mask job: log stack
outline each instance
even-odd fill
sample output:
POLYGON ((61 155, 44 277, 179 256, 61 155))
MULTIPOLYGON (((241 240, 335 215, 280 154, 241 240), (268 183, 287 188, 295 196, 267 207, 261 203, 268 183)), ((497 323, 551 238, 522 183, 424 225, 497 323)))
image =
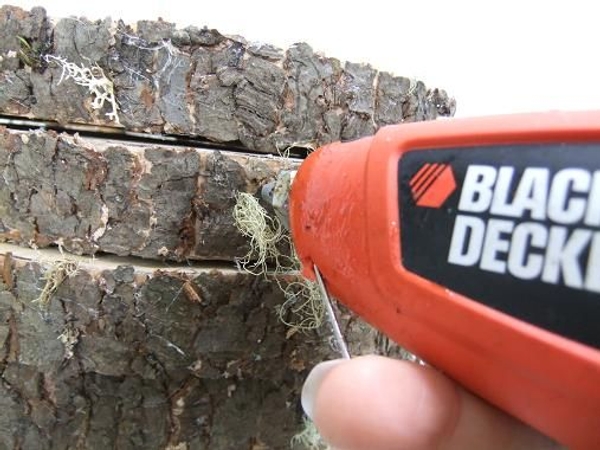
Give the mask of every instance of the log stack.
MULTIPOLYGON (((308 370, 320 360, 336 356, 328 342, 328 330, 290 333, 276 312, 284 300, 276 282, 240 271, 234 263, 248 252, 248 242, 235 227, 232 214, 237 192, 257 193, 263 183, 274 178, 280 170, 297 167, 302 161, 278 156, 285 149, 360 138, 387 124, 433 119, 454 114, 455 102, 443 90, 427 89, 423 83, 376 70, 365 64, 346 63, 317 54, 305 43, 284 50, 192 26, 182 29, 163 21, 141 21, 133 26, 120 21, 71 18, 50 21, 43 8, 0 7, 0 169, 0 342, 0 448, 47 449, 285 449, 302 426, 299 392, 308 370)), ((393 351, 383 337, 347 311, 341 311, 344 331, 354 354, 393 351)))

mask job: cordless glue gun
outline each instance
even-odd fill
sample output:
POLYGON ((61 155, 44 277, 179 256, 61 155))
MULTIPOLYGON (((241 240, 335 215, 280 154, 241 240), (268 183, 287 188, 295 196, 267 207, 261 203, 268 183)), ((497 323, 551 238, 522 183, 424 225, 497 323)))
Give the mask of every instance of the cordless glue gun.
POLYGON ((305 276, 314 279, 317 266, 331 295, 395 341, 489 402, 575 450, 600 449, 600 112, 549 113, 413 123, 382 128, 373 137, 321 147, 304 161, 290 183, 285 200, 281 202, 305 276))

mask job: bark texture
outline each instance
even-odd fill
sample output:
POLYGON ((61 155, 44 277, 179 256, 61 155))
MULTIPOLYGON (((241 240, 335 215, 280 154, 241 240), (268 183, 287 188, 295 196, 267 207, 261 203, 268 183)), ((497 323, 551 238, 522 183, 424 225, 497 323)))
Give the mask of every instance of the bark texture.
POLYGON ((272 153, 299 142, 319 145, 336 140, 348 140, 371 134, 381 126, 400 122, 425 120, 454 114, 455 102, 443 90, 426 88, 422 82, 378 71, 367 64, 346 63, 316 54, 307 44, 297 44, 284 51, 267 44, 250 43, 240 38, 227 37, 212 29, 189 27, 182 30, 169 23, 142 21, 133 26, 109 19, 94 22, 83 18, 64 18, 51 25, 42 7, 28 11, 4 5, 0 10, 0 113, 68 123, 82 123, 123 127, 135 131, 188 135, 221 143, 240 145, 250 149, 272 153), (112 84, 119 108, 120 125, 106 115, 112 111, 108 102, 100 109, 93 109, 93 96, 88 89, 66 76, 56 59, 46 61, 47 54, 86 68, 100 67, 112 84))
POLYGON ((65 134, 42 131, 16 131, 0 128, 0 240, 42 248, 56 244, 74 254, 93 254, 99 252, 156 259, 187 260, 205 259, 230 261, 247 253, 249 244, 234 226, 233 209, 237 192, 255 193, 280 170, 297 167, 295 161, 192 148, 128 143, 103 140, 85 140, 65 134))
MULTIPOLYGON (((101 136, 93 139, 45 130, 30 131, 0 128, 0 445, 0 449, 239 449, 258 450, 290 448, 290 438, 302 428, 299 392, 308 370, 318 362, 338 355, 330 348, 328 330, 292 334, 276 314, 285 298, 275 282, 236 271, 232 261, 248 252, 248 243, 235 228, 232 213, 237 192, 255 193, 282 169, 293 169, 300 162, 267 155, 291 146, 353 139, 371 134, 384 125, 453 115, 456 103, 441 89, 428 90, 422 82, 381 72, 365 64, 346 63, 314 53, 307 44, 297 44, 284 51, 269 45, 252 43, 205 28, 190 27, 180 30, 163 21, 141 21, 131 27, 120 21, 67 18, 51 22, 41 7, 28 11, 6 5, 0 8, 0 115, 69 124, 99 125, 102 130, 136 132, 192 138, 186 142, 206 141, 257 152, 253 154, 152 143, 133 143, 101 136), (111 116, 110 94, 117 100, 118 117, 111 116)), ((342 327, 352 354, 396 353, 400 350, 348 311, 341 311, 342 327)))
MULTIPOLYGON (((78 270, 66 277, 64 258, 56 251, 28 251, 3 244, 0 248, 0 343, 0 449, 244 449, 253 450, 290 448, 290 439, 302 427, 298 392, 309 368, 317 362, 335 355, 327 343, 327 333, 298 333, 286 337, 287 328, 278 320, 274 309, 284 301, 276 285, 260 278, 226 269, 152 269, 136 262, 102 257, 90 262, 70 263, 78 270), (44 303, 39 301, 47 281, 59 279, 64 278, 44 303)), ((380 352, 386 344, 370 327, 346 314, 342 322, 352 353, 380 352)))

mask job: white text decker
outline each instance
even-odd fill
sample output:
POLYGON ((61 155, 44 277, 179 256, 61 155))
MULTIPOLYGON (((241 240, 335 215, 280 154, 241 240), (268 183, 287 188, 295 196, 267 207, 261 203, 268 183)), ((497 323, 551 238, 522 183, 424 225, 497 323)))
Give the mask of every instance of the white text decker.
POLYGON ((544 282, 600 293, 600 171, 591 172, 583 169, 571 168, 562 169, 553 174, 548 168, 526 168, 518 180, 514 180, 515 168, 507 166, 497 168, 486 165, 470 165, 467 170, 462 188, 448 256, 448 263, 464 266, 477 266, 482 270, 503 274, 508 273, 519 279, 539 279, 544 282))

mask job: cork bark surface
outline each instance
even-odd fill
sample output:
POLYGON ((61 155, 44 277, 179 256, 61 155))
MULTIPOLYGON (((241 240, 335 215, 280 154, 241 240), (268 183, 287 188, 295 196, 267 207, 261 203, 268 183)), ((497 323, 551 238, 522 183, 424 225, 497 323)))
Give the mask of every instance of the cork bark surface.
MULTIPOLYGON (((65 267, 65 258, 56 251, 31 250, 0 244, 0 339, 4 343, 0 351, 0 449, 290 449, 290 438, 301 429, 299 391, 308 369, 321 360, 337 356, 328 344, 327 331, 290 334, 274 312, 284 298, 274 282, 226 268, 154 266, 123 258, 71 259, 69 272, 65 267), (45 301, 40 298, 47 282, 62 276, 63 280, 45 301)), ((353 353, 380 352, 386 343, 375 331, 347 313, 342 323, 353 353)))
POLYGON ((297 44, 284 51, 267 44, 246 42, 243 38, 227 37, 212 29, 192 27, 177 29, 174 24, 161 21, 141 21, 134 25, 112 20, 92 21, 82 18, 64 18, 51 23, 42 7, 27 11, 5 5, 0 10, 0 114, 56 121, 61 124, 80 123, 120 127, 131 131, 185 135, 273 154, 296 143, 312 143, 318 145, 332 141, 353 139, 371 134, 381 126, 406 121, 418 121, 454 114, 455 102, 441 89, 427 89, 422 82, 380 71, 366 64, 344 62, 317 54, 306 44, 297 44), (101 109, 93 109, 93 96, 88 89, 67 77, 57 59, 90 69, 98 80, 100 68, 113 87, 118 107, 118 122, 112 117, 110 104, 106 101, 101 109))
MULTIPOLYGON (((299 394, 308 371, 321 360, 336 357, 328 328, 295 333, 278 317, 285 298, 274 279, 242 273, 234 262, 248 253, 248 242, 235 227, 232 214, 238 192, 258 195, 261 186, 283 170, 296 169, 302 161, 277 156, 290 146, 318 145, 370 135, 382 126, 454 115, 455 101, 442 89, 428 89, 422 82, 380 71, 366 64, 343 62, 316 53, 305 43, 284 50, 192 26, 182 29, 163 21, 143 21, 129 25, 113 19, 49 18, 41 7, 28 11, 7 5, 0 7, 0 124, 0 200, 0 449, 158 449, 163 450, 222 449, 289 449, 291 438, 303 428, 299 394)), ((342 329, 353 355, 372 353, 400 355, 400 349, 347 310, 337 306, 342 329)))
POLYGON ((233 213, 237 192, 257 193, 265 182, 272 180, 280 170, 298 168, 298 161, 286 159, 177 146, 142 144, 96 139, 85 139, 64 133, 60 135, 51 131, 15 131, 0 127, 0 215, 0 240, 40 248, 59 245, 66 251, 76 254, 110 253, 123 256, 130 255, 153 259, 231 261, 248 253, 248 242, 235 227, 233 213))

